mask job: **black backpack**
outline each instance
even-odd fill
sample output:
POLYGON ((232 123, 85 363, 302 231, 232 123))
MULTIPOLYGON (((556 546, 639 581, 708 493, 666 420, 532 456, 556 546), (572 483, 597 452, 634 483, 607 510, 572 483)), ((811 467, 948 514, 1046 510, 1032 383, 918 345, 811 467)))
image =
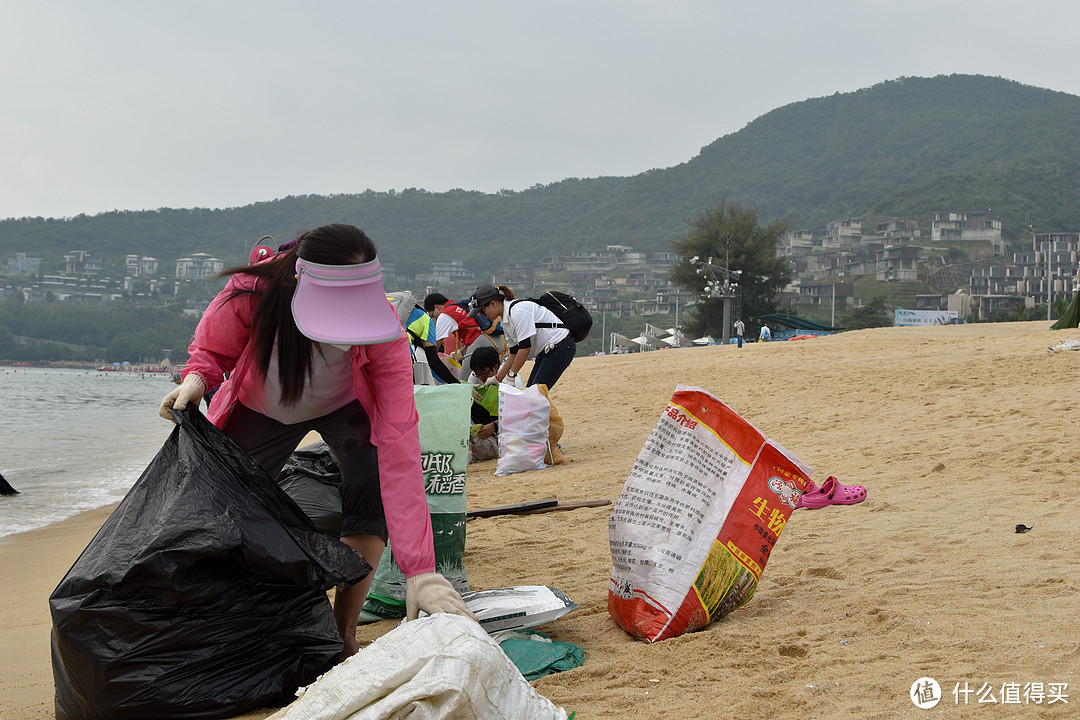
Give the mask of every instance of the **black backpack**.
POLYGON ((528 298, 528 300, 548 309, 560 319, 562 323, 536 323, 536 328, 552 328, 565 327, 575 342, 581 342, 587 338, 593 323, 592 317, 588 310, 574 297, 565 293, 557 291, 549 291, 537 298, 528 298))

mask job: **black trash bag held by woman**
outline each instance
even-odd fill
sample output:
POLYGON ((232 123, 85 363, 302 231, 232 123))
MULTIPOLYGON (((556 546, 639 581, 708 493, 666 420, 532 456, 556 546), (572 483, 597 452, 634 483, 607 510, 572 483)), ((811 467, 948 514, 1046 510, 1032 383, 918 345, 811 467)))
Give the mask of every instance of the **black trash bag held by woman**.
POLYGON ((292 701, 296 688, 309 684, 338 661, 343 646, 326 593, 331 586, 362 580, 372 569, 356 551, 321 533, 260 466, 193 408, 173 414, 178 424, 165 444, 50 596, 53 665, 56 695, 56 717, 63 720, 202 719, 227 717, 292 701))

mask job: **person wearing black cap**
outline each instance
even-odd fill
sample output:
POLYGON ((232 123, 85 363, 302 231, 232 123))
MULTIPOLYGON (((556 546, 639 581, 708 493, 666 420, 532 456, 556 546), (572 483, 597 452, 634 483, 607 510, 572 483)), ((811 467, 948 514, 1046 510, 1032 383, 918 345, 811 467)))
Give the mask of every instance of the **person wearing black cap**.
POLYGON ((558 317, 553 312, 530 300, 519 300, 507 286, 480 285, 470 299, 470 316, 481 314, 493 321, 501 320, 509 350, 509 356, 495 375, 500 383, 506 378, 513 380, 529 358, 533 359, 534 365, 526 385, 543 384, 552 389, 576 354, 576 343, 558 317))

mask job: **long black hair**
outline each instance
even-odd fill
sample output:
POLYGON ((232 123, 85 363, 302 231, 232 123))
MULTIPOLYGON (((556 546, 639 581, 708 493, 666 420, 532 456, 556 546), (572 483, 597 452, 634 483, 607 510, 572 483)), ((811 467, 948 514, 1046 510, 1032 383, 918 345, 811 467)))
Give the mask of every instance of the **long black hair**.
POLYGON ((299 234, 295 242, 271 260, 227 269, 221 275, 249 274, 258 279, 253 290, 235 288, 225 300, 230 301, 241 296, 252 296, 257 299, 252 321, 252 340, 255 345, 255 358, 261 374, 266 377, 276 341, 278 361, 278 377, 284 405, 294 405, 301 398, 305 385, 312 378, 314 350, 319 346, 300 332, 292 316, 291 303, 297 284, 295 265, 298 258, 326 265, 344 265, 364 263, 375 259, 377 250, 373 240, 358 228, 347 224, 329 224, 299 234))

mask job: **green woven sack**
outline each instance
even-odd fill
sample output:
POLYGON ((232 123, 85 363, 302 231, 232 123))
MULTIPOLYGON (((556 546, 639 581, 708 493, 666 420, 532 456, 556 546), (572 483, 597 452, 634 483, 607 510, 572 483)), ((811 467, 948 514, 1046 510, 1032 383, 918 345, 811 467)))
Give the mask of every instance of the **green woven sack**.
MULTIPOLYGON (((459 593, 469 590, 463 558, 466 528, 466 482, 472 389, 467 383, 435 386, 413 386, 419 417, 419 432, 426 491, 432 522, 437 571, 444 575, 459 593)), ((372 621, 387 618, 404 617, 406 581, 393 558, 392 547, 388 546, 376 568, 374 579, 360 621, 372 621)))

